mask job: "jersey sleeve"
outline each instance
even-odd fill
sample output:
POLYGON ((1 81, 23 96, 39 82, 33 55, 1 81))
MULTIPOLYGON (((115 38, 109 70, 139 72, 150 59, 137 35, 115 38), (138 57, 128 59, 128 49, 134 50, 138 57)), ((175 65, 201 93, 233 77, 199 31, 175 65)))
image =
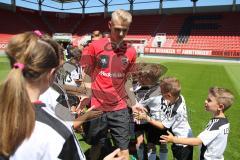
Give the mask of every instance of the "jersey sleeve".
POLYGON ((153 99, 149 98, 145 100, 141 100, 140 99, 139 104, 145 107, 149 105, 152 101, 152 100, 153 99))
POLYGON ((95 60, 96 62, 95 55, 95 50, 93 45, 91 44, 88 45, 90 46, 85 47, 83 50, 82 56, 80 62, 80 64, 83 69, 86 73, 86 69, 89 69, 91 71, 93 70, 96 63, 95 60))
POLYGON ((164 127, 169 129, 170 128, 171 128, 174 123, 176 119, 176 116, 170 117, 165 116, 165 117, 162 121, 162 123, 164 127))
POLYGON ((212 142, 220 133, 220 131, 218 130, 205 130, 199 134, 198 137, 199 138, 200 138, 205 146, 212 142))

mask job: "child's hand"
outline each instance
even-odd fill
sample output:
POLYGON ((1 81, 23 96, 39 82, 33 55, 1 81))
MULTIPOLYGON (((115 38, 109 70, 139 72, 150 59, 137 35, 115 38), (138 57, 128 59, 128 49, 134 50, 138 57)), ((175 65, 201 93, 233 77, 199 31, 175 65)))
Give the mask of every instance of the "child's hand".
POLYGON ((116 156, 120 153, 120 149, 119 148, 115 150, 103 159, 104 160, 124 160, 124 157, 118 157, 116 156))
POLYGON ((140 114, 138 113, 143 113, 147 112, 147 109, 142 106, 141 104, 137 103, 135 105, 130 108, 132 108, 132 112, 134 117, 134 122, 137 122, 135 123, 140 124, 140 120, 142 120, 137 117, 139 116, 134 116, 140 114))
POLYGON ((141 104, 137 103, 135 105, 131 107, 132 109, 133 114, 135 112, 148 112, 146 108, 144 108, 141 104))
POLYGON ((82 95, 79 97, 80 101, 80 102, 77 107, 76 110, 78 114, 82 113, 84 111, 84 107, 90 103, 90 97, 89 97, 85 95, 82 95))
POLYGON ((174 139, 174 137, 171 132, 167 131, 168 135, 163 135, 159 137, 161 138, 160 141, 162 143, 169 143, 169 142, 173 143, 174 139), (162 139, 162 140, 161 141, 161 139, 162 139))
POLYGON ((86 111, 87 112, 82 115, 83 116, 85 117, 85 121, 87 121, 98 117, 104 113, 101 111, 93 110, 94 108, 94 106, 90 108, 86 111))
POLYGON ((71 112, 77 112, 76 109, 78 108, 76 106, 72 106, 71 108, 71 112))
POLYGON ((81 85, 83 80, 81 79, 74 79, 75 83, 80 86, 81 85))
POLYGON ((148 120, 146 119, 150 118, 147 114, 146 112, 135 112, 133 113, 134 119, 139 120, 148 120))
POLYGON ((100 116, 100 114, 101 116, 103 112, 101 111, 91 110, 95 107, 92 107, 90 108, 83 114, 76 119, 74 120, 73 124, 73 128, 76 130, 80 129, 79 128, 82 124, 83 123, 94 118, 96 118, 100 116))

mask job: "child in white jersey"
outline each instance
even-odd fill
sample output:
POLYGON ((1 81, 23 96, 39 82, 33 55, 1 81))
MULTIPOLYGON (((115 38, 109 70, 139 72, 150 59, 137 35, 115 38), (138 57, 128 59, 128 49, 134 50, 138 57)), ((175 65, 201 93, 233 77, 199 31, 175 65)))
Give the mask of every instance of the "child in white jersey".
POLYGON ((233 103, 234 97, 230 91, 226 89, 222 88, 214 87, 209 89, 209 93, 207 98, 205 101, 205 110, 213 114, 213 118, 211 119, 207 125, 206 129, 197 136, 199 137, 193 138, 184 138, 176 137, 169 133, 169 135, 164 135, 160 137, 162 138, 161 142, 168 142, 184 144, 189 145, 202 145, 201 148, 200 160, 224 160, 223 154, 225 150, 227 144, 227 140, 229 132, 229 123, 227 119, 224 114, 224 113, 233 103))
MULTIPOLYGON (((166 129, 170 130, 175 136, 179 137, 183 137, 187 138, 192 136, 192 131, 187 118, 187 113, 186 106, 184 98, 180 93, 181 89, 180 82, 176 78, 172 77, 164 77, 160 82, 160 87, 162 95, 156 97, 152 97, 143 103, 142 102, 143 106, 148 106, 150 110, 150 115, 144 113, 140 113, 136 114, 137 118, 146 120, 150 125, 151 123, 152 128, 155 128, 155 132, 153 132, 151 136, 154 141, 159 141, 158 131, 156 133, 156 129, 166 130, 166 129)), ((193 148, 194 147, 180 144, 173 144, 172 147, 173 156, 178 160, 192 160, 193 148)))
MULTIPOLYGON (((139 65, 138 78, 138 82, 135 88, 134 92, 136 96, 137 102, 141 104, 142 103, 144 104, 149 98, 154 97, 161 95, 159 84, 159 78, 167 71, 166 67, 163 66, 158 64, 146 64, 142 63, 140 64, 139 65)), ((153 141, 152 138, 153 137, 152 133, 154 132, 158 132, 157 136, 153 136, 159 138, 162 132, 161 130, 153 128, 154 127, 149 126, 149 124, 145 122, 145 124, 143 121, 143 123, 135 125, 136 145, 137 152, 138 158, 139 160, 143 160, 144 158, 144 133, 147 132, 147 138, 148 144, 147 142, 148 154, 148 159, 155 160, 156 158, 156 144, 159 145, 160 143, 157 141, 153 141)), ((161 160, 167 160, 167 152, 168 152, 166 144, 161 144, 163 145, 160 145, 160 156, 159 156, 161 160)))

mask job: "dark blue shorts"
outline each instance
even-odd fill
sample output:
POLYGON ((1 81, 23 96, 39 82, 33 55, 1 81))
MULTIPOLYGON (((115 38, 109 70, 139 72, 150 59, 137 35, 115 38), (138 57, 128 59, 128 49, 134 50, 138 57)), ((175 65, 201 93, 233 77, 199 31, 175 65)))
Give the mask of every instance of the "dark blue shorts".
POLYGON ((182 146, 178 146, 174 144, 173 144, 171 148, 172 150, 173 156, 178 160, 192 160, 193 158, 193 146, 188 146, 184 147, 182 146))
POLYGON ((149 125, 147 131, 147 139, 148 143, 152 143, 158 145, 160 144, 159 139, 160 141, 160 136, 163 135, 167 135, 167 131, 166 129, 162 130, 152 125, 149 125))
POLYGON ((88 144, 93 145, 100 144, 104 144, 106 140, 108 137, 108 132, 110 132, 112 138, 116 146, 123 150, 128 149, 128 147, 130 139, 130 135, 129 131, 130 127, 130 116, 128 108, 120 110, 119 111, 105 112, 102 116, 87 122, 83 124, 83 126, 85 134, 85 140, 88 144))

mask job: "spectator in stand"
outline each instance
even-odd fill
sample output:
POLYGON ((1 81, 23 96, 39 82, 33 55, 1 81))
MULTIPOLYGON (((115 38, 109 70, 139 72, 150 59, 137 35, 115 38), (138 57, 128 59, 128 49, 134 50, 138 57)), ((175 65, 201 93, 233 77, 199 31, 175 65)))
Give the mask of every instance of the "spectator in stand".
POLYGON ((123 10, 117 10, 112 13, 112 18, 108 25, 111 32, 109 38, 104 38, 90 43, 88 49, 83 51, 81 62, 84 72, 91 77, 91 88, 92 94, 91 101, 91 105, 94 105, 96 110, 104 111, 104 114, 99 118, 92 121, 89 126, 89 130, 90 144, 92 144, 90 155, 92 160, 98 159, 101 147, 107 138, 108 129, 109 130, 117 147, 121 148, 120 155, 124 155, 126 160, 129 158, 129 153, 128 149, 129 141, 129 114, 128 110, 127 99, 131 98, 131 105, 128 106, 137 111, 138 107, 136 103, 135 98, 133 93, 125 90, 125 85, 127 81, 129 73, 132 71, 136 58, 136 52, 133 47, 129 47, 124 43, 123 39, 127 33, 132 20, 131 14, 123 10))

